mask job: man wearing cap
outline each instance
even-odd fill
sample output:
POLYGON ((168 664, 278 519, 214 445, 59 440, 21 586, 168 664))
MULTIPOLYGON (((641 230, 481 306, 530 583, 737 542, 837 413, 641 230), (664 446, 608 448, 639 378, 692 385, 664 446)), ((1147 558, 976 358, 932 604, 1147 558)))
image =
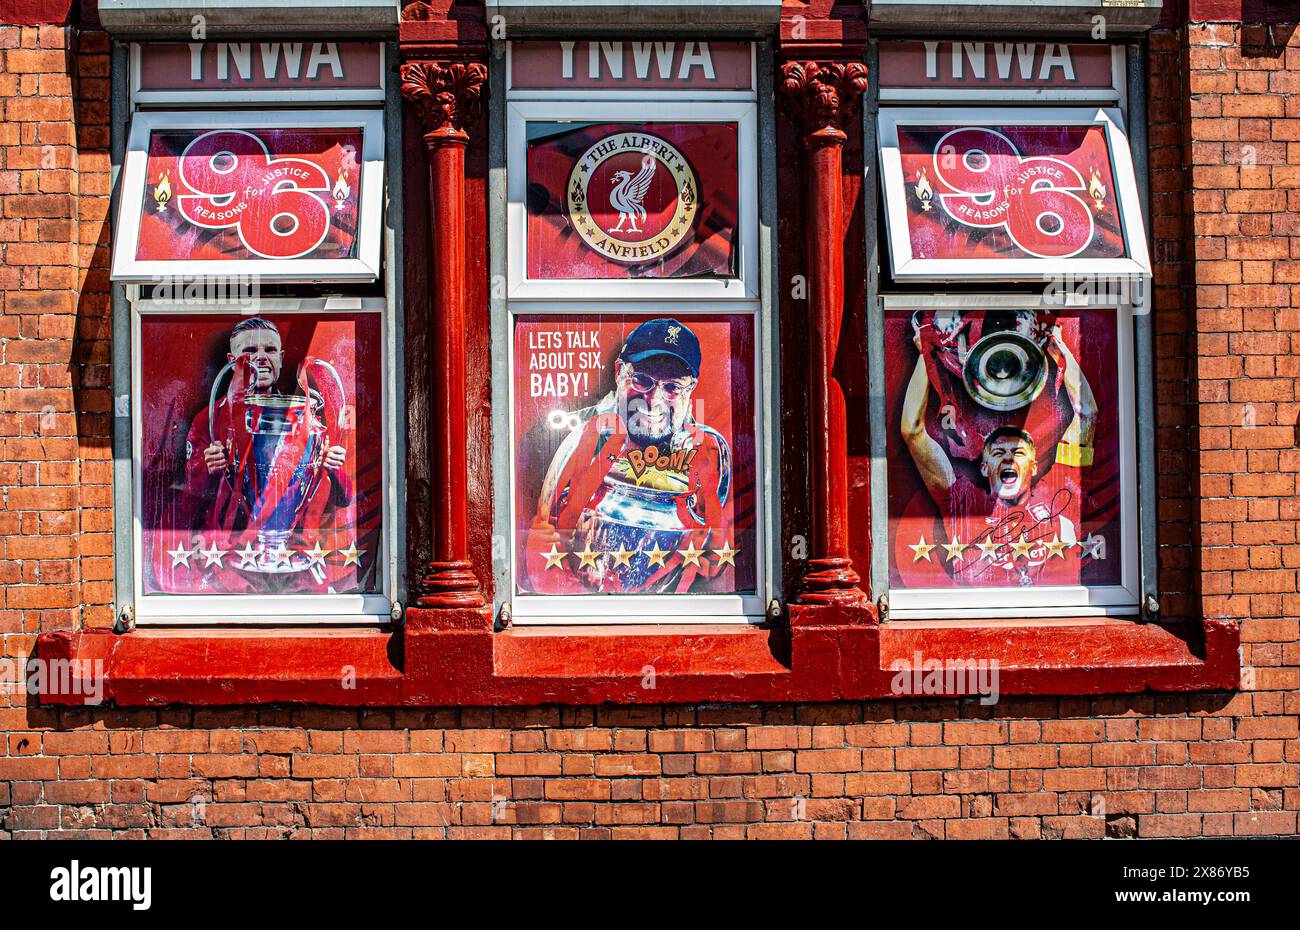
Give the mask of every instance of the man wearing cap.
POLYGON ((684 593, 698 582, 735 570, 702 553, 727 530, 731 475, 730 448, 722 435, 692 417, 692 396, 701 373, 701 348, 696 334, 678 319, 660 318, 641 323, 629 335, 615 361, 615 387, 594 406, 576 414, 581 424, 562 441, 547 471, 527 541, 525 574, 535 592, 556 594, 605 593, 684 593))

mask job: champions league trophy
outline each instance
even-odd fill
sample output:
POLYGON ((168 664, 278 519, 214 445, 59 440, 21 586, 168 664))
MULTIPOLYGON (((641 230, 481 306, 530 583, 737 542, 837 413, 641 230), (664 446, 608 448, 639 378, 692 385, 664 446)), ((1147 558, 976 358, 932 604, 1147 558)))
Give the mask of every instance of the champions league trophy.
MULTIPOLYGON (((609 554, 624 550, 635 554, 659 550, 670 553, 676 550, 691 527, 682 521, 679 503, 690 490, 684 476, 660 474, 660 482, 670 486, 661 488, 637 485, 626 480, 614 470, 603 478, 606 492, 596 506, 583 511, 578 526, 579 536, 591 550, 606 553, 600 564, 594 571, 597 577, 610 570, 609 554)), ((640 591, 657 569, 647 558, 629 559, 627 574, 620 577, 622 590, 640 591)), ((702 521, 694 529, 702 529, 702 521)))
MULTIPOLYGON (((604 492, 595 504, 584 509, 577 523, 577 538, 592 551, 603 553, 595 566, 587 570, 587 581, 599 589, 607 575, 616 578, 620 591, 655 594, 676 583, 679 571, 663 572, 665 561, 653 553, 671 554, 691 540, 704 548, 713 535, 700 494, 710 492, 691 487, 690 457, 685 460, 685 471, 652 468, 635 477, 626 461, 618 464, 603 477, 604 492), (628 553, 624 572, 616 572, 620 553, 628 553), (705 533, 701 540, 692 533, 705 533), (659 572, 663 577, 650 581, 659 572)), ((699 438, 710 437, 717 445, 717 497, 719 505, 725 505, 731 495, 732 467, 730 446, 722 435, 712 428, 694 421, 689 427, 699 438)), ((668 461, 677 452, 660 453, 659 461, 668 461)), ((679 449, 691 447, 674 442, 679 449)))
POLYGON ((253 393, 243 386, 252 380, 235 369, 243 360, 230 361, 218 374, 210 391, 209 416, 212 442, 221 442, 217 435, 219 386, 228 371, 232 374, 226 393, 228 468, 226 477, 237 494, 250 528, 255 531, 260 550, 256 560, 244 570, 278 574, 298 572, 310 567, 309 559, 295 559, 287 544, 322 480, 325 449, 342 442, 345 389, 335 368, 324 360, 309 357, 298 368, 299 394, 253 393), (308 384, 308 374, 318 370, 315 387, 308 384), (331 426, 337 429, 337 436, 331 437, 331 426))
MULTIPOLYGON (((1001 413, 1017 410, 1029 405, 1041 394, 1049 379, 1049 347, 1052 329, 1041 321, 1033 310, 987 310, 968 315, 956 310, 939 310, 934 313, 933 325, 938 337, 939 361, 954 374, 959 374, 967 394, 982 407, 1001 413)), ((913 318, 913 327, 919 330, 921 316, 919 311, 913 318)))
POLYGON ((1012 411, 1027 406, 1037 398, 1047 383, 1049 370, 1046 342, 1050 337, 1050 330, 1043 332, 1032 311, 1019 310, 1007 312, 986 311, 981 336, 970 349, 963 366, 963 381, 970 397, 984 406, 997 411, 1012 411))

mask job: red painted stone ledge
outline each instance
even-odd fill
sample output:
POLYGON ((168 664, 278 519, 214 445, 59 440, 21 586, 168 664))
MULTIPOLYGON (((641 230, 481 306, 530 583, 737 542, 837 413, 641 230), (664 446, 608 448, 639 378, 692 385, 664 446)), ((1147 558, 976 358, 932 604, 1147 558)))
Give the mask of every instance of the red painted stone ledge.
MULTIPOLYGON (((895 697, 896 662, 964 659, 998 663, 1000 694, 1061 695, 1236 689, 1239 677, 1238 624, 1215 619, 1185 630, 1121 620, 1067 620, 973 623, 878 622, 869 604, 848 606, 793 606, 788 627, 688 626, 538 627, 492 632, 487 610, 409 611, 404 629, 139 629, 122 635, 105 630, 45 633, 38 638, 36 658, 75 660, 77 674, 103 673, 103 700, 122 706, 261 704, 283 702, 341 706, 483 706, 487 705, 808 702, 895 697)), ((61 693, 55 685, 40 696, 45 704, 81 705, 94 690, 73 682, 61 693)))

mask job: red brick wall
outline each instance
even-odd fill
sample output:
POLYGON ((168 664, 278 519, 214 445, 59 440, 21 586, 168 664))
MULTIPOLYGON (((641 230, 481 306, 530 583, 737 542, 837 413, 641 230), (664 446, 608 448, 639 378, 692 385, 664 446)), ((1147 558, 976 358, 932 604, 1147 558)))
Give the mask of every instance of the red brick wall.
MULTIPOLYGON (((1001 700, 993 709, 955 699, 816 705, 346 711, 318 708, 46 710, 17 690, 0 694, 0 836, 39 837, 53 832, 100 836, 555 835, 923 837, 1177 836, 1296 833, 1300 794, 1300 656, 1296 485, 1300 309, 1300 41, 1293 28, 1212 26, 1152 36, 1150 143, 1158 283, 1156 316, 1161 572, 1166 614, 1229 616, 1243 620, 1245 689, 1235 694, 1001 700)), ((1 28, 0 299, 0 495, 1 658, 26 656, 38 631, 112 623, 107 264, 107 47, 102 35, 51 28, 1 28)))

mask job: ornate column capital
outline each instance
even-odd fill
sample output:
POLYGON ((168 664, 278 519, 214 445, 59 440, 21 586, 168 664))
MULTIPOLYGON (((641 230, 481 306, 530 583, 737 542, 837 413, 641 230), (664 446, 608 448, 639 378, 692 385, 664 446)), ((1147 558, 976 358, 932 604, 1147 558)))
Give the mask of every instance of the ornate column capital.
POLYGON ((782 64, 779 89, 801 122, 808 139, 832 137, 835 141, 843 142, 846 137, 840 122, 868 86, 867 67, 859 62, 807 61, 790 61, 782 64))
POLYGON ((426 137, 431 143, 438 140, 463 142, 468 140, 468 132, 480 118, 487 89, 487 68, 482 62, 444 61, 415 61, 402 64, 400 72, 402 96, 414 104, 426 129, 426 137))

